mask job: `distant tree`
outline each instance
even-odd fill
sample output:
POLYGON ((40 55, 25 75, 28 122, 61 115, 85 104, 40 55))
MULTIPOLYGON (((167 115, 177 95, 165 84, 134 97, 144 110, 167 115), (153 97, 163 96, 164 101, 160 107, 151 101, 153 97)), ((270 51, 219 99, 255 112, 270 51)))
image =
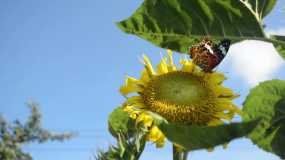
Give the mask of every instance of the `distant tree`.
POLYGON ((21 124, 21 123, 18 119, 13 122, 14 125, 12 125, 5 120, 0 113, 0 138, 1 136, 0 143, 0 160, 32 160, 32 156, 28 153, 24 153, 21 148, 22 144, 28 145, 30 142, 34 142, 36 141, 40 143, 46 142, 48 140, 57 140, 62 141, 65 139, 69 139, 77 134, 77 133, 58 134, 54 134, 51 132, 43 128, 40 121, 42 117, 38 104, 37 104, 32 100, 27 104, 31 112, 31 116, 29 116, 27 121, 25 124, 21 124))

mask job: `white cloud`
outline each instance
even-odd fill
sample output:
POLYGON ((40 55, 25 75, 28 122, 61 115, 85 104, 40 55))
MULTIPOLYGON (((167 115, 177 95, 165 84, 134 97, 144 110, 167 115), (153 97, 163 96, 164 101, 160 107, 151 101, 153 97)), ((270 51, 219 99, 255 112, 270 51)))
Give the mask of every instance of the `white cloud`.
MULTIPOLYGON (((221 63, 221 67, 225 67, 225 65, 229 66, 230 72, 243 77, 248 85, 257 85, 261 82, 272 79, 272 75, 283 65, 285 64, 285 62, 277 52, 274 47, 273 44, 261 41, 251 40, 247 40, 240 43, 235 44, 231 46, 229 52, 225 58, 225 62, 221 63)), ((282 28, 276 31, 268 31, 268 33, 273 34, 285 35, 285 28, 282 28)))
POLYGON ((272 30, 272 29, 267 31, 266 34, 267 37, 269 37, 269 35, 284 35, 285 37, 285 28, 280 28, 277 30, 272 30))

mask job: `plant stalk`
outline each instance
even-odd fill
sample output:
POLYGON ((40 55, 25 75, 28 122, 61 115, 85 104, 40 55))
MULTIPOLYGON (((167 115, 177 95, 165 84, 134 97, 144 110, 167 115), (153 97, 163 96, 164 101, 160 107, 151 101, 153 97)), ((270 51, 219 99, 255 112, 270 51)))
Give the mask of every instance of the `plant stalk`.
POLYGON ((177 146, 176 148, 173 144, 173 160, 182 160, 182 153, 181 153, 177 151, 177 146))
POLYGON ((187 152, 185 151, 183 155, 183 160, 187 160, 187 157, 189 152, 187 152))

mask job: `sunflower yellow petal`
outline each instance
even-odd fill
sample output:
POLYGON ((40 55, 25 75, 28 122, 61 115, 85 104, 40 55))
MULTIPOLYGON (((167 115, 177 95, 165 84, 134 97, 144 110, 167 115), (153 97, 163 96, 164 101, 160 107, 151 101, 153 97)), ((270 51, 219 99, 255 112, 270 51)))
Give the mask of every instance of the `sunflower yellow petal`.
POLYGON ((191 61, 193 60, 189 61, 189 64, 193 66, 193 73, 198 73, 199 70, 198 69, 197 65, 193 63, 195 62, 191 61))
POLYGON ((175 143, 172 144, 176 147, 178 147, 176 149, 177 151, 182 153, 183 152, 183 148, 179 145, 175 143))
POLYGON ((120 87, 119 92, 126 96, 127 95, 133 92, 141 92, 145 89, 133 86, 121 86, 121 89, 120 87))
POLYGON ((133 86, 138 84, 145 85, 146 85, 142 80, 138 80, 134 78, 129 77, 127 78, 126 79, 126 86, 133 86))
POLYGON ((214 123, 211 121, 206 124, 209 126, 216 126, 215 123, 214 123))
POLYGON ((184 60, 180 60, 180 64, 184 66, 184 65, 189 64, 188 60, 186 59, 182 59, 184 60))
POLYGON ((140 114, 147 115, 148 115, 148 114, 146 109, 139 109, 141 110, 136 110, 132 112, 135 113, 136 113, 140 115, 140 114))
POLYGON ((206 151, 210 152, 214 151, 215 148, 214 147, 212 148, 207 148, 206 151))
POLYGON ((134 108, 145 108, 145 104, 143 103, 135 103, 131 106, 134 108))
POLYGON ((217 98, 217 103, 226 104, 232 104, 230 105, 234 104, 231 102, 232 101, 227 98, 217 98))
POLYGON ((228 114, 222 112, 218 112, 214 114, 214 117, 219 118, 225 119, 230 121, 231 123, 231 119, 228 114))
POLYGON ((145 125, 148 125, 146 126, 150 127, 153 121, 153 118, 149 115, 143 114, 141 114, 137 117, 135 126, 137 126, 137 124, 141 121, 143 121, 145 125))
POLYGON ((123 112, 127 113, 131 113, 132 111, 132 107, 127 105, 127 104, 125 101, 124 104, 123 103, 122 108, 123 112))
POLYGON ((222 120, 214 118, 215 119, 213 119, 209 122, 206 124, 209 126, 214 126, 221 125, 225 124, 222 120))
POLYGON ((232 90, 228 88, 226 88, 220 85, 217 85, 213 87, 213 91, 214 90, 217 97, 218 97, 224 94, 228 96, 233 95, 233 90, 232 90))
POLYGON ((243 115, 243 111, 239 109, 236 105, 232 104, 233 109, 234 108, 236 113, 240 115, 243 115))
POLYGON ((223 145, 223 149, 226 149, 228 144, 229 143, 224 143, 223 145))
POLYGON ((176 150, 181 153, 183 153, 184 152, 182 148, 178 147, 177 148, 176 150))
POLYGON ((173 62, 172 58, 172 54, 171 50, 167 49, 167 50, 169 57, 170 68, 170 72, 173 72, 174 70, 173 62))
POLYGON ((166 138, 163 134, 158 128, 156 125, 153 125, 150 130, 149 136, 148 140, 149 138, 149 142, 150 141, 156 142, 156 147, 158 148, 162 148, 164 146, 166 139, 166 138))
POLYGON ((147 58, 144 54, 143 57, 145 59, 147 66, 147 68, 149 72, 151 75, 152 76, 156 76, 157 75, 152 66, 148 59, 148 56, 147 58))
POLYGON ((198 68, 197 67, 193 62, 191 59, 188 63, 189 63, 190 67, 190 69, 189 67, 190 72, 196 72, 194 73, 198 72, 198 68))
POLYGON ((132 111, 132 107, 131 106, 127 106, 123 108, 122 107, 123 112, 127 113, 131 113, 132 111))
POLYGON ((236 98, 240 97, 240 94, 236 95, 234 95, 234 96, 227 98, 231 100, 236 98))
POLYGON ((216 110, 219 111, 223 111, 230 110, 228 111, 232 110, 236 110, 236 109, 226 104, 219 104, 216 106, 216 110))
POLYGON ((151 141, 156 142, 157 138, 157 133, 159 130, 157 126, 155 125, 153 125, 150 130, 149 136, 148 140, 151 141))
POLYGON ((241 110, 235 105, 231 102, 232 101, 227 98, 217 98, 217 103, 226 104, 232 105, 232 106, 235 110, 234 111, 232 110, 231 109, 229 113, 230 117, 233 117, 234 113, 239 113, 237 114, 242 115, 243 114, 242 110, 241 110))
POLYGON ((187 64, 183 66, 182 71, 187 72, 191 72, 191 65, 187 64))
MULTIPOLYGON (((201 71, 200 71, 196 74, 199 76, 205 76, 207 74, 205 72, 201 71)), ((207 79, 211 76, 208 76, 203 79, 205 80, 209 80, 207 79)))
POLYGON ((215 85, 220 83, 224 81, 223 80, 215 78, 213 78, 211 77, 209 81, 210 85, 215 85))
POLYGON ((214 78, 221 79, 222 80, 226 80, 227 78, 221 73, 213 73, 210 75, 214 78))
POLYGON ((142 81, 147 84, 150 80, 150 78, 146 69, 144 69, 142 70, 141 81, 142 81))
POLYGON ((203 79, 206 81, 210 81, 211 74, 206 74, 206 73, 202 71, 198 73, 199 76, 203 76, 203 79))
POLYGON ((193 66, 195 66, 191 64, 192 62, 191 60, 190 63, 189 63, 187 59, 182 59, 184 60, 180 60, 180 64, 184 65, 183 66, 181 70, 181 71, 188 72, 192 72, 193 70, 193 66))
POLYGON ((233 119, 234 115, 235 115, 235 111, 229 111, 229 113, 228 114, 231 119, 233 119))
POLYGON ((158 137, 156 143, 156 148, 162 148, 164 146, 166 139, 166 138, 160 130, 159 131, 157 134, 158 137))
POLYGON ((143 98, 140 96, 133 96, 129 98, 128 98, 126 102, 127 104, 138 103, 142 103, 143 102, 143 98))
POLYGON ((130 115, 130 116, 132 119, 136 119, 137 118, 137 114, 134 112, 133 111, 130 115))
POLYGON ((178 71, 178 67, 174 66, 173 67, 173 71, 178 71))
POLYGON ((167 57, 163 58, 162 62, 158 65, 156 67, 157 70, 159 75, 165 74, 168 73, 168 70, 166 62, 167 58, 165 58, 167 57))

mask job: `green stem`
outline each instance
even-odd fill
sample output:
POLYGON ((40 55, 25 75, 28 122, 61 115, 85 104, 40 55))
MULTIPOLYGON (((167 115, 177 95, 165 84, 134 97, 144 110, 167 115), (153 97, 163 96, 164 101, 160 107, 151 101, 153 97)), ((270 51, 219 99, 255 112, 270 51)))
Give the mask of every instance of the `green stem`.
POLYGON ((189 152, 184 152, 183 156, 183 160, 187 160, 187 157, 189 152))
POLYGON ((182 160, 182 153, 181 153, 177 151, 177 146, 176 148, 173 144, 173 160, 182 160))

